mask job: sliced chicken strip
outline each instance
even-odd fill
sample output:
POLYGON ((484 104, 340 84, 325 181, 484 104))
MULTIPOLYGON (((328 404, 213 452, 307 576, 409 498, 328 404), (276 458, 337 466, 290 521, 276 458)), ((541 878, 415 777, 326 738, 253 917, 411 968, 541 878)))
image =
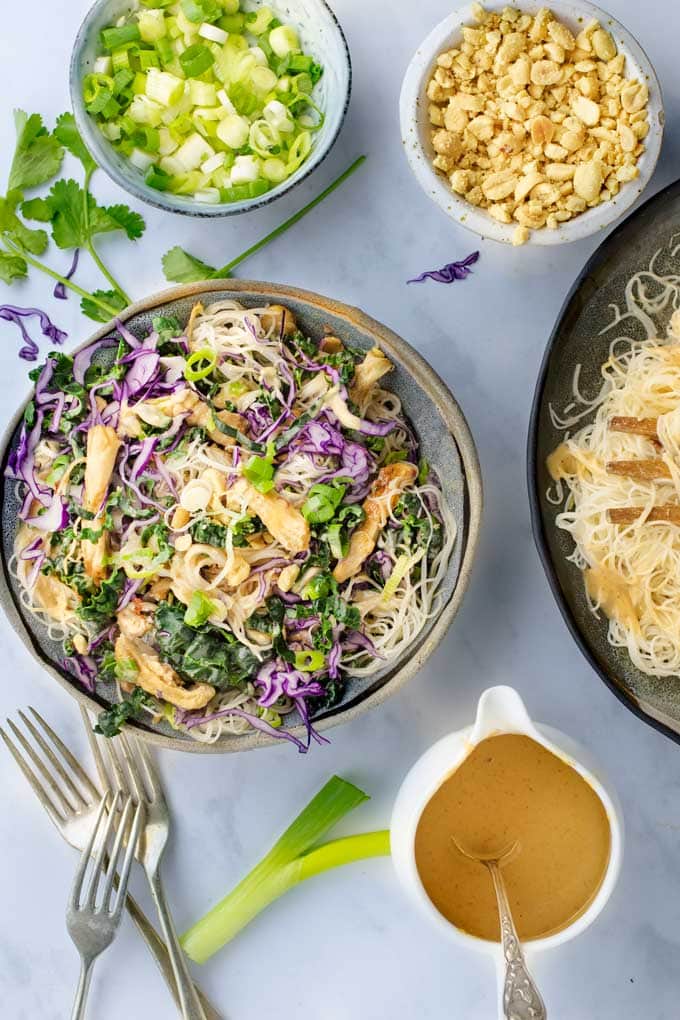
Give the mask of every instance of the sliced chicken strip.
MULTIPOLYGON (((82 554, 85 573, 97 584, 108 575, 108 565, 107 560, 109 547, 107 534, 105 530, 96 542, 85 539, 82 543, 82 554)), ((93 530, 99 526, 101 522, 93 521, 93 530)))
POLYGON ((202 683, 184 686, 181 679, 171 666, 161 661, 150 646, 140 638, 130 637, 121 633, 115 644, 115 656, 117 661, 133 660, 138 668, 138 673, 135 679, 135 683, 150 694, 182 709, 193 710, 204 708, 215 695, 215 688, 208 684, 202 683))
POLYGON ((350 397, 355 404, 361 406, 377 381, 392 370, 393 366, 379 348, 376 347, 368 351, 364 359, 356 368, 354 378, 350 390, 350 397))
POLYGON ((260 321, 263 329, 266 333, 271 332, 275 336, 291 336, 297 332, 297 323, 292 313, 282 305, 276 304, 272 304, 260 316, 260 321))
POLYGON ((132 638, 141 637, 151 629, 151 622, 148 616, 137 612, 129 605, 117 613, 117 621, 121 632, 127 636, 132 638))
MULTIPOLYGON (((114 429, 109 426, 94 426, 88 430, 84 490, 85 508, 92 513, 98 512, 106 498, 120 445, 120 441, 114 429)), ((82 544, 82 550, 85 572, 95 583, 99 583, 107 574, 108 535, 105 531, 95 543, 85 539, 82 544)), ((90 530, 97 530, 101 525, 101 518, 96 518, 90 522, 90 530)))
POLYGON ((51 618, 59 622, 64 622, 80 602, 80 597, 65 584, 52 575, 45 575, 40 572, 33 589, 33 594, 36 600, 48 614, 51 618))
POLYGON ((333 572, 333 576, 338 583, 344 582, 358 571, 367 557, 373 552, 380 533, 406 487, 414 482, 418 472, 415 465, 403 461, 382 467, 363 506, 365 517, 352 534, 347 555, 339 560, 333 572))
POLYGON ((109 486, 119 448, 121 444, 116 432, 111 426, 98 425, 90 428, 87 434, 87 450, 84 489, 85 495, 85 508, 90 512, 98 512, 105 499, 109 486))
POLYGON ((260 493, 249 481, 242 477, 237 479, 227 492, 227 507, 238 510, 245 506, 261 519, 267 530, 289 551, 295 553, 308 549, 310 540, 310 526, 297 508, 293 506, 283 497, 273 491, 265 494, 260 493))

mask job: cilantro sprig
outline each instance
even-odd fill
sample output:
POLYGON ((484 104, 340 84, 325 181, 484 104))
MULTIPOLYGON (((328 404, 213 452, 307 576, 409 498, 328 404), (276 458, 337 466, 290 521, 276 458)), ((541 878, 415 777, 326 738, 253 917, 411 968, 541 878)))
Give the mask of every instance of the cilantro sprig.
POLYGON ((231 277, 234 270, 244 261, 261 250, 288 230, 339 187, 366 161, 366 156, 362 155, 355 160, 345 171, 317 196, 268 234, 221 268, 211 266, 177 246, 169 250, 163 257, 163 270, 168 281, 180 283, 199 282, 210 279, 222 279, 231 277))
POLYGON ((90 191, 91 182, 97 166, 80 137, 72 113, 64 113, 58 119, 53 133, 48 131, 40 115, 15 111, 17 141, 9 174, 7 194, 0 200, 0 279, 7 284, 26 278, 30 267, 44 273, 80 296, 82 312, 97 321, 107 321, 130 303, 131 299, 102 260, 93 240, 101 234, 120 232, 133 242, 142 236, 146 224, 141 216, 124 205, 100 206, 90 191), (25 219, 49 225, 52 241, 62 250, 84 249, 88 252, 106 280, 109 288, 88 292, 40 260, 50 244, 46 230, 27 226, 25 219), (53 181, 61 169, 66 150, 81 163, 84 173, 83 185, 72 179, 55 180, 47 196, 26 198, 26 193, 53 181))

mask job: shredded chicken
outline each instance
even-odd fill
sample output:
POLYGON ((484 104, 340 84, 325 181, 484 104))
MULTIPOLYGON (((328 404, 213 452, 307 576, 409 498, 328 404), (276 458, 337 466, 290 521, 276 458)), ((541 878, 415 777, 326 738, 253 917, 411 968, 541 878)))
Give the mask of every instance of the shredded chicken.
MULTIPOLYGON (((234 446, 234 439, 219 430, 215 424, 212 410, 195 391, 186 387, 176 391, 170 395, 141 402, 133 407, 125 406, 121 411, 119 419, 119 431, 123 436, 138 437, 142 434, 142 422, 161 427, 167 419, 172 419, 182 414, 188 414, 188 424, 205 428, 213 442, 224 447, 234 446)), ((241 415, 225 410, 217 412, 216 416, 222 423, 243 432, 245 422, 241 415)))
POLYGON ((84 487, 85 497, 85 508, 90 512, 97 513, 105 500, 120 445, 120 441, 114 429, 109 426, 98 425, 90 428, 87 434, 87 452, 84 487))
MULTIPOLYGON (((107 559, 109 546, 107 532, 104 531, 96 542, 84 539, 81 546, 85 573, 97 584, 108 575, 108 563, 107 559)), ((93 529, 101 526, 101 521, 92 521, 93 529)))
POLYGON ((368 351, 364 359, 356 368, 352 385, 350 389, 350 397, 355 404, 361 406, 377 381, 392 370, 392 365, 379 348, 376 347, 368 351))
POLYGON ((277 304, 273 304, 268 307, 266 311, 260 314, 260 320, 263 330, 267 333, 271 331, 274 335, 291 336, 297 331, 297 323, 292 313, 281 305, 277 304))
POLYGON ((45 610, 51 618, 62 623, 80 601, 79 596, 68 587, 52 575, 46 575, 39 572, 33 591, 34 598, 45 610))
POLYGON ((146 616, 137 612, 130 606, 128 606, 118 612, 117 617, 117 621, 121 632, 127 636, 132 638, 141 637, 151 629, 151 620, 146 616))
POLYGON ((268 531, 290 552, 296 553, 309 549, 310 535, 309 525, 298 509, 293 506, 283 497, 273 491, 265 494, 260 493, 249 481, 242 477, 237 479, 227 492, 227 506, 231 509, 240 510, 244 505, 261 519, 268 531))
MULTIPOLYGON (((92 513, 97 513, 105 501, 120 446, 120 441, 114 429, 109 426, 98 425, 90 428, 87 434, 87 449, 84 488, 84 503, 87 510, 92 513)), ((108 536, 105 531, 95 543, 87 539, 82 542, 82 552, 85 572, 95 583, 99 583, 107 574, 108 536)), ((90 522, 91 531, 100 529, 102 522, 99 516, 90 522)))
POLYGON ((333 572, 333 576, 338 583, 342 583, 358 571, 367 557, 373 552, 380 533, 406 487, 414 482, 417 475, 417 468, 412 464, 405 462, 399 462, 382 467, 372 485, 370 493, 363 505, 365 517, 352 534, 348 554, 338 562, 333 572))
POLYGON ((135 680, 136 684, 152 695, 184 710, 197 710, 205 707, 215 695, 215 688, 208 684, 200 683, 184 686, 181 679, 171 666, 161 661, 152 648, 141 639, 121 633, 115 644, 115 655, 117 662, 132 660, 139 670, 135 680))

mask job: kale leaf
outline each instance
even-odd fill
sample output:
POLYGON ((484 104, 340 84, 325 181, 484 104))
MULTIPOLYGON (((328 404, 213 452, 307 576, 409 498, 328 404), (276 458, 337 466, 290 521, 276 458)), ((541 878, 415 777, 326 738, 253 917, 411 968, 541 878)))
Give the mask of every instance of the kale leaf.
POLYGON ((259 667, 259 661, 247 647, 226 635, 223 631, 207 623, 195 629, 184 623, 185 607, 177 602, 173 605, 163 601, 155 613, 156 639, 162 658, 186 679, 208 683, 219 689, 242 684, 253 677, 259 667))
POLYGON ((98 717, 97 723, 94 728, 94 732, 109 738, 119 733, 123 724, 129 720, 138 716, 144 706, 152 703, 149 694, 139 687, 135 687, 130 696, 119 703, 114 704, 110 709, 102 711, 98 717))

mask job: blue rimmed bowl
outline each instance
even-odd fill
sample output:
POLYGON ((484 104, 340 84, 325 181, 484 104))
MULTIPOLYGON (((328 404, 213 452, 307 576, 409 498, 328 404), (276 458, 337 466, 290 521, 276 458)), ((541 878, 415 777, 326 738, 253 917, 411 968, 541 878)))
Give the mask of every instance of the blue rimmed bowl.
POLYGON ((70 65, 70 87, 73 110, 79 130, 89 150, 101 168, 124 190, 148 204, 171 212, 207 218, 235 215, 269 204, 289 191, 312 173, 328 155, 338 136, 349 105, 352 75, 349 49, 342 29, 334 13, 324 0, 275 0, 270 5, 281 20, 297 27, 303 49, 324 67, 324 72, 314 92, 314 99, 324 114, 324 123, 315 135, 311 153, 294 174, 261 196, 237 202, 208 205, 196 201, 190 196, 176 195, 156 190, 146 185, 143 173, 114 149, 85 108, 82 87, 83 80, 93 69, 95 59, 100 55, 100 32, 137 6, 134 0, 97 0, 83 22, 76 38, 70 65))

